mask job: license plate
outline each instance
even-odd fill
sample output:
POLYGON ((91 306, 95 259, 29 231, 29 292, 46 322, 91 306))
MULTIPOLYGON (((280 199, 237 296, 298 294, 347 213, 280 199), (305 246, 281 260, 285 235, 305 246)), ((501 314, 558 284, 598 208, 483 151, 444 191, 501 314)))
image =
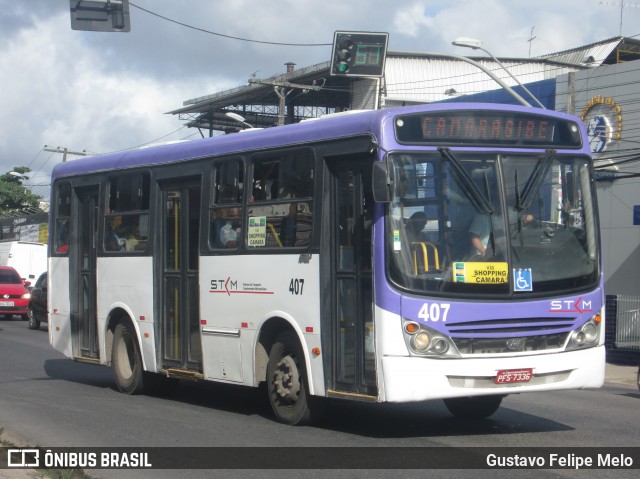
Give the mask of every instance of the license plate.
POLYGON ((0 307, 12 307, 14 306, 14 302, 12 301, 0 301, 0 307))
POLYGON ((532 377, 532 371, 531 367, 526 369, 503 370, 499 370, 494 380, 495 384, 521 383, 525 383, 530 381, 532 377))

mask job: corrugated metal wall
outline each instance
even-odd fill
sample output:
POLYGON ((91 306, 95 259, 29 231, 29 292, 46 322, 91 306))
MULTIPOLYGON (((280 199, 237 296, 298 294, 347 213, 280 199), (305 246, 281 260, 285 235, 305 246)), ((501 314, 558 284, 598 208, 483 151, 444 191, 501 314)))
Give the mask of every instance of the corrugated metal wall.
MULTIPOLYGON (((484 72, 472 65, 458 60, 447 60, 424 57, 388 56, 385 71, 386 88, 384 100, 398 105, 404 102, 421 102, 428 103, 446 100, 453 96, 469 95, 502 88, 484 72)), ((526 84, 552 78, 576 70, 568 66, 542 61, 516 60, 500 60, 503 64, 521 83, 526 84)), ((518 85, 515 80, 492 60, 475 59, 476 61, 496 75, 501 80, 509 86, 518 85)))

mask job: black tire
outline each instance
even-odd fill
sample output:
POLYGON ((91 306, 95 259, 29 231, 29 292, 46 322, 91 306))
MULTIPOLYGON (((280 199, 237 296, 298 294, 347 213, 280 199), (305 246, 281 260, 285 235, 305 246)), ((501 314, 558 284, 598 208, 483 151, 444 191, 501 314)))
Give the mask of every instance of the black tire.
POLYGON ((270 403, 277 420, 283 423, 291 425, 302 425, 310 423, 312 418, 310 406, 310 401, 304 356, 298 340, 295 334, 291 332, 284 332, 278 336, 270 351, 267 369, 267 390, 270 403))
POLYGON ((119 390, 126 394, 139 394, 144 391, 142 363, 136 336, 127 324, 120 323, 115 327, 112 351, 112 365, 116 384, 119 390))
POLYGON ((40 327, 40 322, 35 316, 35 314, 31 307, 30 309, 29 307, 27 316, 28 320, 28 328, 34 330, 38 330, 40 327))
POLYGON ((470 397, 452 398, 444 399, 445 406, 455 417, 463 419, 481 419, 489 417, 497 411, 500 406, 504 396, 497 395, 491 396, 482 396, 470 397))

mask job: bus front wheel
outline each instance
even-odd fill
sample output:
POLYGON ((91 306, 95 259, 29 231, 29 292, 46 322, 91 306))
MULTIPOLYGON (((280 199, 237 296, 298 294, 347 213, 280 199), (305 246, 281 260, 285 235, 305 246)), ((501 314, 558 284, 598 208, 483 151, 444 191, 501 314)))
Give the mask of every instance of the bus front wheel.
POLYGON ((301 347, 296 336, 290 332, 284 332, 278 336, 270 351, 267 369, 267 387, 270 404, 276 417, 280 422, 291 425, 300 425, 310 423, 311 413, 309 406, 310 399, 308 393, 305 362, 301 347))
POLYGON ((119 390, 126 394, 139 394, 143 392, 143 370, 137 341, 135 335, 127 324, 123 323, 119 323, 115 328, 112 352, 112 365, 116 384, 119 390))
POLYGON ((500 406, 504 396, 497 395, 491 396, 482 396, 470 397, 452 398, 444 399, 445 406, 454 416, 463 419, 481 419, 486 418, 495 413, 500 406))

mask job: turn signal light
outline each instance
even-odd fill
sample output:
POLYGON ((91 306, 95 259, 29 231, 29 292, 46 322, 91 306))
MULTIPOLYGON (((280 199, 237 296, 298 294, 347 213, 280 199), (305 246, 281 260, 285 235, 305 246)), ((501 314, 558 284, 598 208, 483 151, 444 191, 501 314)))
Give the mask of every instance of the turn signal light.
POLYGON ((417 323, 411 322, 406 322, 404 328, 405 326, 405 331, 409 334, 413 334, 417 333, 420 329, 419 325, 417 323))

